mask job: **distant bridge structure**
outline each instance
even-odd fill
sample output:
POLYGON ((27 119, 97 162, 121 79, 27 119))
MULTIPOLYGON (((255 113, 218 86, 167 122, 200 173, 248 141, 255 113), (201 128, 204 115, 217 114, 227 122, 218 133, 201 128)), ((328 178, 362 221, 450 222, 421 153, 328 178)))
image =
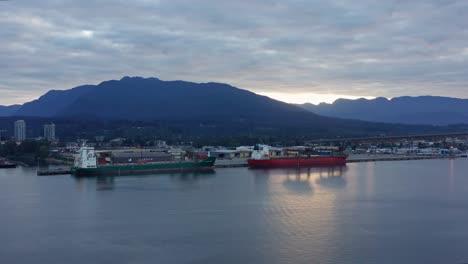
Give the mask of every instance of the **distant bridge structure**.
POLYGON ((468 139, 468 132, 460 132, 456 133, 451 133, 429 134, 405 135, 388 136, 370 137, 341 138, 328 138, 311 140, 307 140, 307 144, 314 144, 337 143, 353 143, 357 144, 372 143, 392 143, 404 141, 415 141, 419 140, 440 141, 444 140, 448 138, 463 138, 468 139))

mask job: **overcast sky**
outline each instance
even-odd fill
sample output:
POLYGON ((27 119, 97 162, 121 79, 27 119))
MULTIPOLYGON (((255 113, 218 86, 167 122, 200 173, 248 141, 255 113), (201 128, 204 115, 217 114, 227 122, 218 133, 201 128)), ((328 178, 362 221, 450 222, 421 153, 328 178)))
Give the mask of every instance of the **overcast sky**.
POLYGON ((83 84, 97 84, 101 81, 129 76, 157 77, 164 80, 183 80, 199 82, 222 82, 291 102, 309 102, 328 101, 345 96, 392 97, 406 95, 439 95, 468 98, 468 0, 368 0, 286 1, 242 0, 233 1, 163 0, 88 0, 84 1, 50 0, 11 0, 0 2, 0 104, 21 103, 35 98, 51 89, 66 89, 83 84))

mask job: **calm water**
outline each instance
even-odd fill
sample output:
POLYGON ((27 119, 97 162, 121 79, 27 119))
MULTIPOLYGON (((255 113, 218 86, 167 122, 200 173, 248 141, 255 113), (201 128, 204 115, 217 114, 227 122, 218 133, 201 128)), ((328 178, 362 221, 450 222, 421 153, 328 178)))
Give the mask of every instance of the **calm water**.
POLYGON ((172 174, 137 177, 112 177, 77 179, 70 176, 36 177, 34 169, 20 168, 12 170, 0 170, 0 263, 290 263, 468 263, 468 159, 451 160, 404 161, 351 164, 345 168, 289 170, 249 170, 245 168, 220 169, 210 174, 172 174))

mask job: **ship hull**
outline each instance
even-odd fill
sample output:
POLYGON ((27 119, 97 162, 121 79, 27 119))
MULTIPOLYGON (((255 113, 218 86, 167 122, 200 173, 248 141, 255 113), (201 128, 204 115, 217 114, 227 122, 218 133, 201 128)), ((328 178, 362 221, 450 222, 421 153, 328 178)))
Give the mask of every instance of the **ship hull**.
POLYGON ((299 158, 276 158, 260 160, 250 159, 248 161, 249 168, 281 168, 304 167, 310 167, 333 166, 342 166, 346 165, 346 156, 339 156, 333 157, 335 156, 330 157, 321 157, 299 158))
POLYGON ((203 171, 212 170, 214 169, 215 158, 208 158, 200 161, 178 162, 147 164, 119 165, 114 165, 102 166, 95 168, 72 168, 72 174, 79 177, 86 176, 115 175, 136 175, 157 173, 178 172, 203 171))

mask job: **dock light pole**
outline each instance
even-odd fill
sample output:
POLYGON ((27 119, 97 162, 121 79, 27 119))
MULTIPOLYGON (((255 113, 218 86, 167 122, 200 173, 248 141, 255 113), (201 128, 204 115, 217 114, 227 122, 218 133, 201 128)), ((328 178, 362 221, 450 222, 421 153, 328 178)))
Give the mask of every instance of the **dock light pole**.
POLYGON ((6 132, 8 130, 0 130, 0 152, 3 153, 3 149, 2 138, 2 132, 6 132))

